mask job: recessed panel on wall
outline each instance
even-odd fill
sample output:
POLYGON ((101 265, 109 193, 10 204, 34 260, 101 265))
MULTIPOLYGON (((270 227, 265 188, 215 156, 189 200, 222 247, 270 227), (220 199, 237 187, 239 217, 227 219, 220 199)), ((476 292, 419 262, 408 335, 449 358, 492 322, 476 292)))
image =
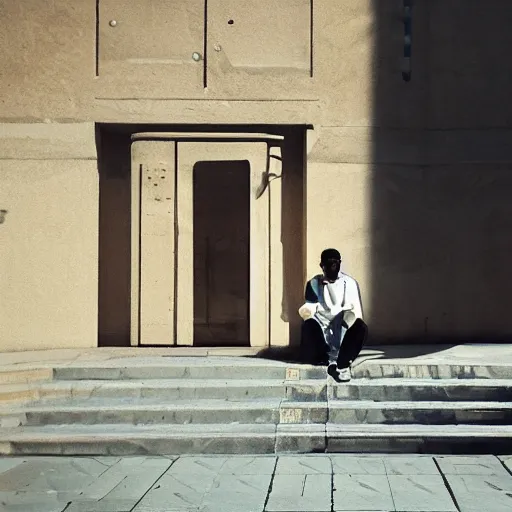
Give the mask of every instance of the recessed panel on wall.
POLYGON ((204 0, 99 0, 98 33, 98 63, 97 70, 99 78, 97 97, 109 97, 113 98, 126 96, 146 98, 177 97, 189 95, 203 91, 204 83, 204 0))
POLYGON ((237 0, 208 0, 208 89, 213 94, 234 96, 265 97, 272 99, 295 98, 306 98, 310 95, 313 82, 312 36, 313 16, 311 0, 262 0, 241 2, 237 0))

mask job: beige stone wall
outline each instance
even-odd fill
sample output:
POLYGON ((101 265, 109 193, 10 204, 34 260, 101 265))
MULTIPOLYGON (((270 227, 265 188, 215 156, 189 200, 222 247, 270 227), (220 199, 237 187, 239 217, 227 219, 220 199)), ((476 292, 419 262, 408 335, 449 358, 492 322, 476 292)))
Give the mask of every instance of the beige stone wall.
MULTIPOLYGON (((41 207, 48 223, 30 206, 19 218, 9 212, 0 232, 10 248, 1 254, 19 265, 1 276, 8 303, 2 300, 2 336, 10 343, 41 344, 41 331, 56 344, 94 343, 97 308, 97 180, 93 134, 80 135, 82 143, 69 142, 62 134, 79 122, 190 124, 310 125, 304 202, 307 213, 307 273, 317 272, 319 252, 327 245, 341 248, 346 270, 360 281, 365 309, 375 341, 428 341, 507 338, 512 332, 505 313, 512 276, 506 257, 512 248, 509 193, 512 159, 512 104, 509 100, 512 65, 504 56, 512 43, 512 5, 502 0, 415 0, 412 82, 401 80, 402 32, 400 0, 314 0, 312 33, 306 32, 308 0, 246 2, 209 1, 208 40, 203 42, 204 14, 202 1, 174 0, 176 26, 167 31, 160 10, 143 9, 144 2, 100 0, 99 41, 97 45, 95 0, 4 2, 0 7, 0 43, 5 50, 0 57, 0 120, 9 126, 9 135, 1 139, 0 210, 15 197, 30 204, 32 197, 27 191, 41 178, 47 199, 41 207), (46 276, 38 280, 34 260, 40 232, 47 233, 46 276), (63 249, 49 233, 49 229, 87 230, 63 249), (57 306, 48 317, 36 307, 38 294, 54 298, 47 303, 65 306, 67 321, 61 324, 57 306), (55 289, 54 282, 64 262, 70 278, 55 289), (162 53, 162 34, 171 34, 172 55, 162 53), (192 51, 206 52, 207 64, 191 60, 192 51), (81 297, 89 307, 84 311, 72 298, 81 297), (28 303, 25 298, 23 285, 35 292, 28 303), (34 268, 29 280, 18 268, 34 268), (294 9, 293 25, 287 21, 288 9, 294 9), (69 216, 70 204, 83 207, 69 216), (249 22, 254 23, 250 38, 245 36, 249 22), (141 24, 151 25, 153 30, 141 30, 141 24), (63 258, 55 262, 55 247, 63 258), (333 224, 326 224, 326 210, 333 224), (23 228, 25 241, 17 235, 23 228), (107 25, 115 18, 117 27, 107 25)), ((106 314, 105 329, 114 338, 123 321, 106 314)), ((115 293, 110 293, 107 303, 116 302, 115 293)))
POLYGON ((51 125, 0 125, 0 209, 8 210, 0 227, 0 291, 0 350, 28 350, 59 347, 91 347, 97 344, 98 208, 98 180, 93 125, 89 123, 84 125, 55 126, 51 125))

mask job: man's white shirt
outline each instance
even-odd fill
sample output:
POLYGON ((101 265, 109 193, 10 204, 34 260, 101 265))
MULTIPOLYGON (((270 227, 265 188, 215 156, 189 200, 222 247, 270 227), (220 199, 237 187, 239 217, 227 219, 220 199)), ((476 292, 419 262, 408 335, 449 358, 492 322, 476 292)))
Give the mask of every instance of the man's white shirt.
POLYGON ((306 302, 299 310, 299 315, 305 320, 312 318, 318 322, 322 329, 326 343, 330 346, 331 354, 337 354, 347 327, 351 327, 358 318, 363 319, 362 304, 357 281, 347 274, 340 272, 336 281, 332 283, 328 282, 323 275, 317 275, 308 282, 308 287, 310 291, 310 298, 306 293, 306 302))

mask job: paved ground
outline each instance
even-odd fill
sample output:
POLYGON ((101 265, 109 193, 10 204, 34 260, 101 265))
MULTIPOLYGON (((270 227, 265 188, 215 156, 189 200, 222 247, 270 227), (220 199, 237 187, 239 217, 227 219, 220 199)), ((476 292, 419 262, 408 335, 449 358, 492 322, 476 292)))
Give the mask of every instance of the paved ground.
POLYGON ((319 455, 301 456, 223 456, 58 458, 54 457, 28 458, 0 458, 0 511, 35 512, 262 512, 394 511, 407 512, 509 512, 512 508, 512 457, 481 456, 477 457, 410 455, 319 455))

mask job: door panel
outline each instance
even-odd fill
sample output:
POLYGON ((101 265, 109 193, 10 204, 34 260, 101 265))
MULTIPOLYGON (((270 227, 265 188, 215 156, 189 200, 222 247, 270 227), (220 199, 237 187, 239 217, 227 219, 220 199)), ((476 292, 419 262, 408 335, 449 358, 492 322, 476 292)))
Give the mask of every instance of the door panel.
POLYGON ((256 200, 256 192, 266 171, 267 159, 267 144, 259 142, 244 143, 234 142, 178 142, 177 203, 177 295, 179 299, 176 305, 177 337, 179 345, 192 345, 194 341, 194 317, 196 313, 196 327, 200 322, 200 317, 217 319, 219 326, 206 327, 208 336, 215 337, 215 327, 219 338, 226 334, 221 331, 231 323, 234 329, 243 330, 243 315, 247 305, 242 296, 243 287, 229 284, 229 273, 238 271, 228 263, 237 249, 233 245, 237 241, 243 244, 244 233, 235 234, 227 239, 223 230, 216 230, 213 222, 198 227, 202 232, 211 231, 211 237, 204 236, 202 242, 194 234, 194 201, 201 198, 194 198, 194 171, 215 173, 225 160, 229 162, 231 172, 249 172, 249 186, 238 192, 249 194, 249 286, 247 292, 249 296, 249 337, 251 346, 264 346, 268 344, 268 292, 269 196, 267 191, 256 200), (202 251, 205 258, 210 258, 210 265, 195 260, 202 250, 198 247, 194 251, 194 241, 205 244, 202 251), (194 299, 194 290, 198 293, 202 288, 206 296, 203 301, 194 299), (194 286, 194 277, 202 281, 194 286), (216 239, 215 232, 220 233, 220 238, 216 239), (240 300, 236 301, 237 293, 240 300))
POLYGON ((175 287, 175 227, 174 223, 175 193, 175 143, 167 141, 135 141, 132 146, 132 213, 141 213, 132 215, 132 339, 138 340, 141 345, 173 345, 175 340, 174 317, 175 303, 174 299, 175 287))

